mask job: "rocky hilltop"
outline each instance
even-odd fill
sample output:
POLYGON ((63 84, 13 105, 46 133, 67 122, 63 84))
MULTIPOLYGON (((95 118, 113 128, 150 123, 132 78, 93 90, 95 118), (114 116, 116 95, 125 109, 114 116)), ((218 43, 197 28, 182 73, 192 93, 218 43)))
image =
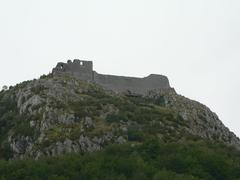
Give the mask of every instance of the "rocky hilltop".
POLYGON ((67 63, 59 62, 56 67, 52 69, 52 74, 57 76, 61 75, 65 75, 67 74, 72 76, 78 79, 86 81, 95 83, 95 84, 99 85, 106 90, 111 90, 115 92, 116 93, 128 93, 144 95, 148 93, 149 91, 154 90, 164 90, 169 89, 171 88, 167 77, 162 75, 152 74, 148 76, 143 78, 129 77, 124 76, 108 75, 100 74, 93 70, 93 62, 91 61, 84 61, 76 59, 72 61, 68 59, 67 63))
POLYGON ((173 88, 168 88, 152 89, 143 93, 138 93, 129 91, 119 92, 110 89, 106 90, 106 86, 102 86, 98 83, 78 78, 74 75, 70 73, 58 73, 54 70, 51 74, 42 76, 40 79, 24 82, 0 92, 0 142, 1 146, 0 151, 1 158, 10 159, 15 159, 32 158, 37 159, 44 156, 54 156, 72 152, 91 152, 99 150, 110 144, 114 143, 119 144, 130 143, 134 146, 150 139, 156 138, 164 142, 181 142, 190 139, 201 139, 233 146, 240 148, 240 139, 226 127, 222 124, 217 115, 204 105, 184 97, 177 94, 173 88))

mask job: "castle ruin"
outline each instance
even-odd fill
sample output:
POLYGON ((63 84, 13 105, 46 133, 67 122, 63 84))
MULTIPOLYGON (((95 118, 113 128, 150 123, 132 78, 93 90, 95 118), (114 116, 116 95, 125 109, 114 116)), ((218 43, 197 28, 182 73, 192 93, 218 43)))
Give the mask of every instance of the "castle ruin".
POLYGON ((53 75, 66 74, 72 75, 73 76, 81 80, 88 81, 95 83, 101 86, 107 90, 111 90, 117 93, 129 93, 143 95, 153 90, 166 90, 171 88, 169 84, 169 80, 166 76, 153 74, 143 78, 129 77, 110 75, 106 75, 100 74, 93 70, 93 62, 91 61, 86 61, 74 59, 73 61, 69 60, 65 63, 58 63, 56 67, 52 70, 53 75))

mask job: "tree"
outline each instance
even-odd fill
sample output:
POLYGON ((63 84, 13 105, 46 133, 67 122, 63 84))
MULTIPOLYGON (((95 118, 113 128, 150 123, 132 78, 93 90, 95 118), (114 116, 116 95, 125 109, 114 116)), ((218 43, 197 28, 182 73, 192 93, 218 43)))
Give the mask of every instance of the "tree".
POLYGON ((2 88, 3 92, 4 91, 8 90, 8 86, 4 85, 2 88))

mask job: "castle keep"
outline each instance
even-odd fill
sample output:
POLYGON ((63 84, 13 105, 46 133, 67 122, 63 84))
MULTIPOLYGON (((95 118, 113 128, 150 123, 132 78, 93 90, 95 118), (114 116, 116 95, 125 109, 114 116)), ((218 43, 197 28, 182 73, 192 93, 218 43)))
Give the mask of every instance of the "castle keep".
POLYGON ((152 74, 148 76, 143 78, 129 77, 110 75, 106 75, 100 74, 93 70, 93 62, 91 61, 84 61, 76 59, 72 61, 70 60, 69 59, 67 63, 58 63, 56 67, 53 70, 53 75, 66 74, 72 75, 73 76, 79 79, 96 83, 97 84, 108 90, 111 90, 117 93, 123 93, 130 92, 130 93, 143 95, 152 90, 164 90, 169 89, 171 88, 167 77, 162 75, 158 75, 152 74))

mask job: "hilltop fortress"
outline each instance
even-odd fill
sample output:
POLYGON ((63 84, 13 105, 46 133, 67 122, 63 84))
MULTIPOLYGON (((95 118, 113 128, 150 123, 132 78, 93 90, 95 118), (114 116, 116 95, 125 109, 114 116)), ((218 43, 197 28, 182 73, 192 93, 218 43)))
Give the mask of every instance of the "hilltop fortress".
POLYGON ((169 82, 168 78, 166 76, 153 74, 143 78, 129 77, 110 75, 106 75, 100 74, 93 70, 93 62, 91 61, 84 61, 75 59, 74 61, 68 60, 66 64, 61 62, 57 64, 57 65, 52 71, 53 75, 66 74, 72 75, 73 76, 79 79, 96 83, 97 84, 108 90, 111 90, 117 93, 128 93, 144 95, 145 94, 152 90, 166 90, 171 88, 169 82))

